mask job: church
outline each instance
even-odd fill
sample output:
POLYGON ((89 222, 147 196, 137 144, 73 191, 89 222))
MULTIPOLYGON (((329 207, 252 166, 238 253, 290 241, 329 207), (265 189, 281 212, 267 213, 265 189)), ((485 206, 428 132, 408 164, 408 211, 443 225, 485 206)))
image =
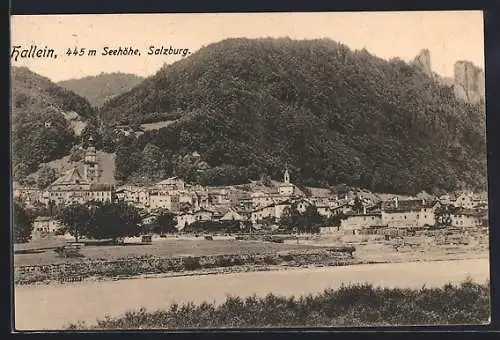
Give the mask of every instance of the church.
POLYGON ((99 165, 97 153, 91 136, 89 139, 89 145, 85 153, 83 165, 75 167, 69 170, 61 177, 54 182, 43 192, 42 197, 43 203, 48 204, 51 200, 56 204, 62 204, 67 205, 73 203, 83 203, 94 200, 103 202, 113 200, 113 186, 109 184, 101 183, 100 178, 101 171, 99 165))

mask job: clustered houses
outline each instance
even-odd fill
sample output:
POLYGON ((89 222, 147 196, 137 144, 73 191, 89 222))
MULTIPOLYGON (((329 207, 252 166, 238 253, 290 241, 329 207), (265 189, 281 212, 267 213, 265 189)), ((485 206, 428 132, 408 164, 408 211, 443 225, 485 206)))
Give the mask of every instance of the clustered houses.
POLYGON ((487 199, 486 195, 461 194, 451 198, 451 196, 442 197, 438 200, 414 199, 401 200, 396 197, 391 200, 381 202, 375 205, 368 206, 364 204, 362 212, 358 212, 350 211, 344 212, 345 218, 341 220, 340 228, 324 228, 328 231, 339 230, 341 229, 355 234, 364 231, 387 229, 412 229, 433 226, 436 224, 436 213, 439 208, 445 205, 457 208, 450 214, 451 226, 458 227, 474 227, 483 225, 487 218, 487 199))
MULTIPOLYGON (((83 165, 69 170, 44 190, 25 188, 14 188, 14 195, 28 205, 34 205, 38 202, 57 204, 82 203, 93 200, 102 201, 119 200, 143 209, 146 213, 143 221, 150 221, 162 211, 168 211, 177 215, 177 228, 181 230, 188 225, 197 221, 248 221, 257 227, 264 222, 277 223, 286 209, 295 204, 301 213, 311 205, 317 208, 319 214, 326 217, 340 214, 344 216, 340 225, 323 228, 323 231, 343 230, 355 233, 363 229, 390 228, 411 228, 435 225, 435 211, 442 205, 454 205, 459 211, 452 216, 452 226, 479 225, 484 217, 484 209, 487 205, 487 196, 464 193, 457 195, 445 195, 438 200, 428 199, 397 199, 381 198, 367 191, 356 192, 351 191, 340 194, 333 194, 330 189, 318 188, 306 188, 306 193, 290 182, 290 173, 285 169, 282 181, 271 181, 271 185, 263 185, 261 181, 252 181, 248 184, 220 187, 205 187, 198 185, 189 185, 177 177, 171 177, 152 185, 146 186, 125 185, 117 188, 109 184, 100 182, 100 171, 95 149, 90 138, 90 145, 86 152, 83 165), (360 211, 354 211, 356 197, 363 207, 360 211)), ((53 228, 44 226, 49 222, 40 220, 38 229, 45 231, 53 228)))
MULTIPOLYGON (((290 173, 285 169, 283 182, 272 181, 270 186, 263 185, 256 181, 245 185, 222 187, 204 187, 197 185, 188 185, 177 177, 172 177, 148 187, 128 186, 121 187, 116 190, 116 198, 147 210, 151 214, 155 214, 161 211, 169 211, 177 215, 177 228, 181 230, 188 225, 197 221, 249 221, 256 224, 269 219, 275 222, 281 217, 285 208, 290 207, 292 203, 296 202, 300 211, 305 209, 306 205, 314 204, 313 201, 305 199, 303 192, 290 182, 290 173)), ((319 211, 328 217, 332 213, 329 207, 334 205, 324 197, 323 209, 319 211)))

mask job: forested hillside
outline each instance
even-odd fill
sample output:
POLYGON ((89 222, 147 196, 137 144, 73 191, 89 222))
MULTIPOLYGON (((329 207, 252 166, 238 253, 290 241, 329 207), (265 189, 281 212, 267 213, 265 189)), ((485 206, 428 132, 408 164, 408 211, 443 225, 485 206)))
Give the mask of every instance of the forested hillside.
POLYGON ((128 91, 141 82, 143 78, 133 74, 117 73, 103 73, 96 76, 92 76, 76 79, 72 79, 59 82, 58 85, 72 91, 88 100, 93 107, 100 107, 108 100, 128 91))
POLYGON ((189 180, 207 184, 226 184, 242 182, 265 175, 280 178, 286 163, 290 169, 293 181, 312 186, 325 186, 342 183, 381 192, 414 193, 424 190, 432 192, 462 188, 486 188, 485 107, 456 101, 452 87, 436 83, 420 69, 397 59, 387 61, 371 55, 365 50, 353 51, 343 45, 327 39, 303 41, 287 39, 229 39, 206 47, 189 57, 164 68, 130 91, 107 102, 101 110, 101 116, 108 125, 133 122, 138 123, 157 115, 157 119, 174 114, 181 117, 176 123, 156 131, 148 131, 136 140, 128 138, 118 145, 116 159, 117 178, 121 180, 177 174, 189 180), (203 166, 199 166, 200 160, 190 156, 193 151, 199 152, 203 166))
POLYGON ((37 170, 39 164, 59 158, 68 154, 75 141, 75 132, 72 127, 72 122, 90 121, 94 119, 95 114, 91 106, 86 100, 72 92, 58 86, 48 79, 37 74, 26 68, 13 67, 11 71, 11 84, 12 94, 11 98, 12 118, 12 137, 13 151, 12 155, 14 176, 16 180, 22 179, 28 174, 37 170))

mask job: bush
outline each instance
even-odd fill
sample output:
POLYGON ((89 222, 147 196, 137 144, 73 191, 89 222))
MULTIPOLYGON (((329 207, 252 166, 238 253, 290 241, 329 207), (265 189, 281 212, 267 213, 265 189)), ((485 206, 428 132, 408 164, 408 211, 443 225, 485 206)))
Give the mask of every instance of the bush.
POLYGON ((199 258, 195 257, 188 257, 184 259, 184 269, 187 270, 197 270, 202 268, 201 264, 200 263, 199 258))
MULTIPOLYGON (((443 324, 441 325, 486 323, 490 316, 490 295, 489 284, 482 285, 467 281, 457 286, 446 285, 440 288, 404 289, 375 288, 368 284, 345 286, 337 290, 329 289, 315 296, 310 295, 287 298, 270 294, 262 298, 253 296, 243 299, 239 297, 228 297, 225 303, 219 305, 204 303, 197 305, 190 303, 179 305, 174 304, 168 310, 148 312, 144 309, 134 312, 130 312, 121 317, 98 320, 96 327, 80 326, 87 329, 141 329, 154 328, 158 329, 252 327, 292 327, 300 326, 314 327, 406 325, 443 324)), ((70 329, 75 329, 80 325, 70 325, 70 329)))

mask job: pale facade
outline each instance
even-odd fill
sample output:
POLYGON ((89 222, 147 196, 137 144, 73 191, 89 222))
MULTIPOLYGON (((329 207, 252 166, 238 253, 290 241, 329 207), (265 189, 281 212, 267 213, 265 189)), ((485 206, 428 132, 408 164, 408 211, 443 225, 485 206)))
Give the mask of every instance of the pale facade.
POLYGON ((185 213, 177 216, 177 223, 176 227, 178 230, 182 230, 183 229, 188 225, 193 224, 191 223, 195 222, 195 216, 191 213, 185 213))
POLYGON ((33 232, 37 234, 52 233, 53 233, 58 229, 60 225, 58 221, 50 217, 38 217, 34 220, 33 225, 33 232))
POLYGON ((342 230, 358 230, 369 227, 374 226, 379 226, 384 224, 381 213, 377 213, 375 214, 354 214, 348 215, 346 219, 341 219, 341 226, 340 226, 342 230))
POLYGON ((480 215, 476 213, 472 212, 457 212, 456 214, 452 214, 451 216, 452 226, 455 227, 474 227, 481 226, 482 224, 482 220, 480 215))

